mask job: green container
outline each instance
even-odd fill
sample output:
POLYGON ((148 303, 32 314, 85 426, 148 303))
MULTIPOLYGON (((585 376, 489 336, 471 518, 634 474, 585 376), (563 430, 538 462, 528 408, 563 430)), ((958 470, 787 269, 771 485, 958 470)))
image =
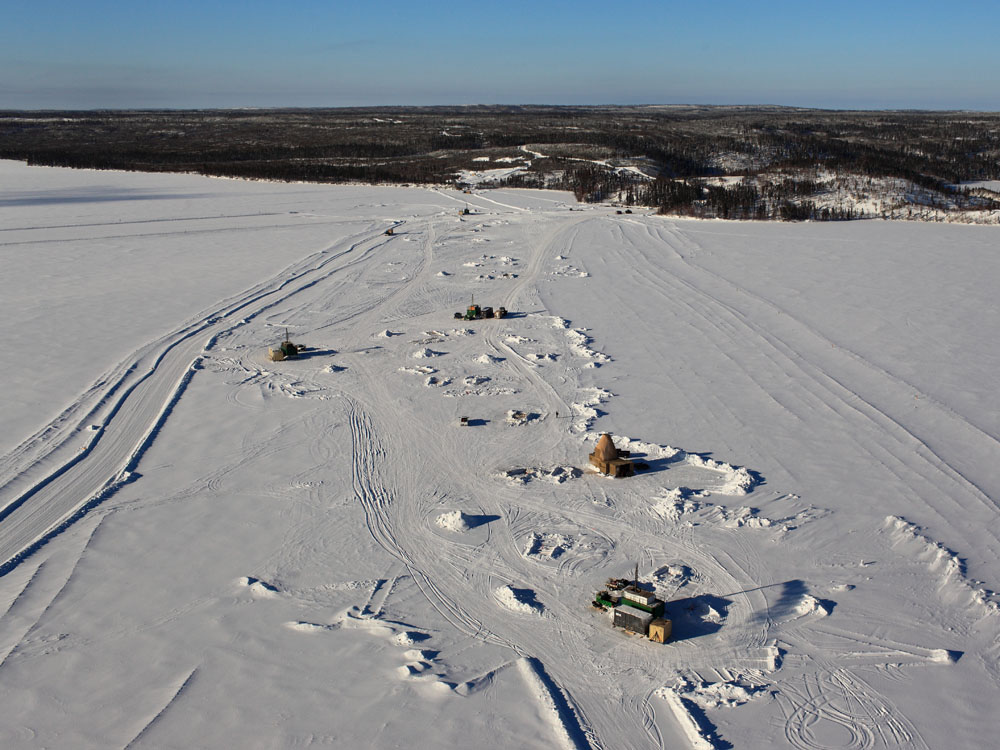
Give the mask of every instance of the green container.
POLYGON ((598 592, 595 597, 595 601, 600 605, 608 609, 614 608, 617 604, 607 597, 607 592, 598 592))
POLYGON ((629 606, 652 614, 657 618, 662 617, 664 610, 664 602, 659 602, 652 606, 647 606, 623 597, 621 603, 629 606))

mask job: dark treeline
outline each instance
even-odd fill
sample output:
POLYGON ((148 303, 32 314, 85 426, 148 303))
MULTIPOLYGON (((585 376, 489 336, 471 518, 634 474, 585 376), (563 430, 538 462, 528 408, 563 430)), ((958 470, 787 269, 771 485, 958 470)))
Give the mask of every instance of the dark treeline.
MULTIPOLYGON (((458 171, 482 169, 485 159, 522 160, 523 169, 504 184, 570 189, 583 201, 613 200, 658 207, 661 211, 736 218, 811 219, 853 218, 850 209, 817 208, 810 198, 820 187, 810 175, 819 171, 875 178, 897 178, 961 201, 964 193, 952 186, 967 181, 1000 179, 1000 114, 959 112, 843 112, 770 107, 464 107, 193 111, 0 112, 0 158, 26 160, 29 164, 104 169, 189 172, 250 178, 323 182, 455 183, 458 171), (755 178, 713 182, 710 177, 755 178)), ((990 206, 989 198, 975 205, 990 206)))
POLYGON ((814 202, 800 199, 818 192, 819 186, 811 181, 785 180, 762 189, 755 185, 743 182, 727 185, 715 185, 661 177, 651 181, 640 181, 622 174, 609 175, 598 170, 584 167, 573 171, 560 186, 573 191, 580 202, 598 202, 619 196, 624 205, 656 206, 661 213, 706 218, 772 220, 844 220, 856 218, 852 208, 818 207, 814 202))

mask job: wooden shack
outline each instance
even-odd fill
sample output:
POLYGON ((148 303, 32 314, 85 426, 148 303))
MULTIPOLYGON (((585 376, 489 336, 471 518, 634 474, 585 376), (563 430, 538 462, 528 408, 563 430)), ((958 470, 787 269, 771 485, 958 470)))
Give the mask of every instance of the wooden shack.
POLYGON ((671 620, 662 618, 656 618, 650 622, 648 630, 648 636, 651 641, 660 643, 664 643, 671 637, 672 631, 672 624, 671 620))
POLYGON ((594 452, 589 455, 589 463, 603 473, 616 478, 634 476, 634 464, 625 457, 629 454, 616 448, 609 433, 604 433, 598 441, 594 452))

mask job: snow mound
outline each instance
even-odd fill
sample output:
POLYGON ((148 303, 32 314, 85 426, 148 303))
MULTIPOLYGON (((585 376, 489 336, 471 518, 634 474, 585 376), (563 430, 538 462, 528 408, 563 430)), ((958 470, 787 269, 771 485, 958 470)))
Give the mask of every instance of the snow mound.
POLYGON ((415 352, 411 356, 414 358, 432 358, 442 356, 445 352, 437 352, 432 350, 428 348, 425 348, 415 352))
POLYGON ((722 623, 725 618, 725 614, 714 607, 710 604, 702 602, 697 605, 693 611, 702 621, 717 624, 722 623))
POLYGON ((747 703, 764 692, 765 687, 745 682, 741 678, 730 681, 713 683, 681 681, 672 688, 660 688, 661 691, 670 690, 690 701, 703 710, 724 707, 735 707, 747 703))
POLYGON ((583 734, 577 714, 564 692, 551 679, 545 672, 541 662, 532 657, 523 657, 517 660, 517 667, 529 689, 529 693, 533 694, 540 710, 540 714, 546 718, 560 747, 569 749, 580 748, 586 746, 578 739, 583 734))
POLYGON ((656 584, 669 586, 675 589, 685 585, 694 580, 699 580, 697 575, 688 565, 678 563, 664 566, 660 568, 653 574, 652 579, 656 584))
POLYGON ((468 516, 460 511, 457 510, 441 514, 436 520, 437 525, 444 529, 455 532, 463 532, 468 531, 471 527, 468 516))
POLYGON ((891 515, 886 517, 884 525, 892 540, 892 547, 898 551, 907 552, 927 565, 930 570, 938 575, 942 592, 954 593, 981 608, 985 615, 995 615, 1000 613, 1000 604, 997 593, 983 587, 967 578, 965 564, 956 553, 921 533, 922 528, 900 517, 891 515))
POLYGON ((412 649, 404 652, 404 657, 415 661, 431 661, 438 655, 438 651, 412 649))
POLYGON ((399 674, 405 677, 415 677, 424 673, 433 668, 429 662, 423 661, 418 661, 413 663, 404 665, 398 668, 399 674))
POLYGON ((688 746, 695 750, 715 750, 718 746, 713 740, 714 735, 711 730, 702 728, 689 708, 690 703, 684 700, 678 692, 671 688, 665 686, 655 693, 665 701, 671 710, 677 724, 685 736, 688 746))
POLYGON ((504 358, 484 353, 475 359, 475 361, 482 364, 491 365, 499 363, 504 361, 504 358))
POLYGON ((574 540, 561 534, 541 532, 533 532, 527 537, 524 555, 528 557, 537 557, 555 560, 562 556, 567 550, 572 548, 574 540))
POLYGON ((500 473, 501 477, 514 482, 524 484, 534 480, 542 480, 557 484, 582 476, 583 472, 576 467, 562 466, 557 466, 550 469, 536 468, 538 467, 511 469, 500 473))
POLYGON ((327 625, 303 621, 285 622, 286 627, 297 632, 309 633, 313 633, 337 629, 338 625, 327 625))
POLYGON ((702 497, 709 494, 703 490, 693 491, 685 487, 680 487, 671 489, 665 489, 662 495, 652 498, 651 510, 665 520, 678 522, 682 515, 693 513, 702 508, 701 504, 688 498, 695 497, 702 497))
POLYGON ((264 598, 273 598, 279 595, 279 589, 275 586, 259 579, 251 577, 238 578, 238 584, 248 589, 255 597, 264 598))
POLYGON ((723 515, 725 519, 723 525, 728 528, 771 528, 775 523, 770 519, 762 517, 758 515, 758 509, 745 506, 742 506, 733 511, 729 511, 723 510, 723 515))
POLYGON ((930 660, 936 663, 956 663, 961 656, 961 652, 942 649, 932 649, 930 656, 930 660))
POLYGON ((740 496, 748 494, 755 485, 755 479, 745 467, 737 467, 727 463, 717 461, 692 454, 686 454, 686 461, 691 465, 717 471, 725 475, 725 480, 723 485, 715 490, 716 493, 734 496, 740 496))
POLYGON ((796 606, 794 611, 797 616, 804 616, 814 614, 823 617, 829 615, 832 610, 830 603, 817 599, 810 595, 805 595, 796 606))
POLYGON ((536 413, 529 412, 518 410, 508 410, 505 419, 506 424, 512 426, 522 426, 538 420, 540 415, 536 413))
POLYGON ((544 614, 544 606, 535 600, 534 592, 529 589, 516 589, 508 585, 500 587, 494 591, 494 596, 498 604, 509 610, 521 614, 540 616, 544 614))
MULTIPOLYGON (((581 388, 579 392, 582 399, 573 403, 570 407, 574 418, 571 429, 578 433, 586 433, 593 421, 601 415, 595 407, 608 401, 613 395, 610 391, 597 387, 581 388)), ((594 437, 595 442, 600 435, 594 437)))
POLYGON ((570 343, 570 348, 574 355, 583 358, 589 358, 603 362, 610 362, 611 358, 604 354, 594 350, 589 346, 594 340, 585 333, 586 329, 579 329, 571 329, 567 331, 566 335, 570 343))
POLYGON ((554 268, 550 275, 554 276, 584 278, 589 278, 590 276, 589 272, 584 271, 572 265, 563 265, 554 268))
POLYGON ((412 631, 404 631, 395 635, 392 640, 396 645, 405 646, 412 646, 428 639, 427 635, 423 633, 412 631))

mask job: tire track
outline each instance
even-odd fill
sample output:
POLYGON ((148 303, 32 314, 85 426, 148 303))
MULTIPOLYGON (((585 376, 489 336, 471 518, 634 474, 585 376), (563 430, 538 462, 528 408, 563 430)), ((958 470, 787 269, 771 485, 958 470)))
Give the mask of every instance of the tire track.
MULTIPOLYGON (((852 414, 872 424, 893 441, 867 441, 866 446, 899 481, 920 497, 923 491, 909 475, 916 472, 928 482, 939 487, 942 480, 955 489, 943 488, 933 497, 951 503, 959 514, 969 514, 970 508, 955 496, 975 497, 979 510, 992 517, 996 511, 995 504, 982 488, 932 449, 929 444, 902 421, 891 414, 891 407, 877 405, 871 397, 867 398, 833 374, 844 368, 836 362, 814 362, 781 335, 757 321, 756 317, 715 294, 707 292, 695 281, 661 267, 649 260, 639 249, 639 243, 628 242, 629 247, 642 259, 642 266, 660 289, 678 289, 676 294, 664 294, 665 298, 687 306, 690 315, 713 327, 734 342, 753 340, 764 344, 757 350, 798 386, 798 392, 816 399, 842 418, 852 414), (703 302, 695 309, 694 300, 703 302)), ((846 366, 866 368, 871 377, 886 378, 900 388, 913 392, 913 387, 826 338, 768 301, 750 293, 721 276, 696 265, 676 249, 675 244, 691 243, 674 227, 660 230, 632 221, 657 241, 671 248, 682 267, 711 278, 722 288, 734 290, 753 303, 766 309, 766 314, 781 313, 785 328, 791 323, 802 334, 819 340, 819 344, 809 347, 808 352, 835 352, 825 357, 849 357, 846 366)), ((935 504, 925 500, 925 506, 950 528, 950 521, 935 504)), ((1000 459, 1000 442, 982 432, 990 446, 988 450, 1000 459)), ((995 541, 990 552, 1000 558, 1000 541, 995 532, 985 528, 995 541)), ((766 388, 755 380, 753 384, 774 401, 766 388)), ((735 369, 743 370, 741 363, 730 358, 735 369)), ((781 408, 795 414, 787 405, 777 402, 781 408)))
MULTIPOLYGON (((718 297, 708 294, 690 282, 685 282, 690 290, 709 299, 781 353, 787 361, 798 366, 800 372, 819 385, 828 380, 826 390, 847 406, 855 409, 887 432, 896 433, 899 442, 917 446, 917 454, 930 468, 971 491, 991 515, 998 509, 989 494, 974 481, 940 455, 922 438, 899 418, 890 414, 888 408, 876 405, 873 400, 864 397, 831 373, 843 368, 824 363, 823 367, 803 359, 792 346, 772 332, 753 322, 752 318, 718 297), (854 402, 860 402, 861 409, 854 402)), ((822 342, 813 351, 833 350, 848 358, 851 363, 869 372, 876 378, 888 380, 908 393, 918 392, 916 387, 827 337, 770 301, 736 285, 728 279, 693 263, 690 259, 675 250, 677 259, 688 267, 711 278, 722 286, 735 290, 755 303, 781 315, 808 335, 822 342)), ((994 459, 986 463, 995 463, 1000 454, 1000 441, 945 405, 935 401, 931 403, 944 417, 959 422, 972 430, 977 439, 985 442, 994 459)), ((675 228, 667 228, 679 243, 698 246, 675 228)))
POLYGON ((386 461, 385 451, 367 416, 356 401, 348 399, 350 424, 352 436, 352 480, 356 497, 364 510, 367 527, 376 543, 405 566, 425 597, 440 614, 462 632, 472 637, 510 648, 521 655, 514 644, 490 632, 483 624, 443 592, 430 576, 424 573, 397 539, 390 515, 393 498, 380 475, 379 467, 386 461))
POLYGON ((372 251, 371 242, 382 235, 367 230, 338 243, 339 251, 321 250, 296 263, 268 282, 258 284, 176 331, 138 350, 130 364, 118 366, 119 378, 109 382, 105 393, 74 426, 65 423, 69 408, 54 423, 0 461, 6 479, 0 491, 0 577, 133 479, 141 457, 150 447, 197 370, 203 352, 212 348, 216 339, 285 300, 312 287, 342 269, 365 259, 372 251), (72 438, 89 432, 91 436, 81 450, 73 451, 72 438), (36 462, 23 468, 24 457, 33 454, 36 462), (98 430, 87 429, 96 422, 98 430))

